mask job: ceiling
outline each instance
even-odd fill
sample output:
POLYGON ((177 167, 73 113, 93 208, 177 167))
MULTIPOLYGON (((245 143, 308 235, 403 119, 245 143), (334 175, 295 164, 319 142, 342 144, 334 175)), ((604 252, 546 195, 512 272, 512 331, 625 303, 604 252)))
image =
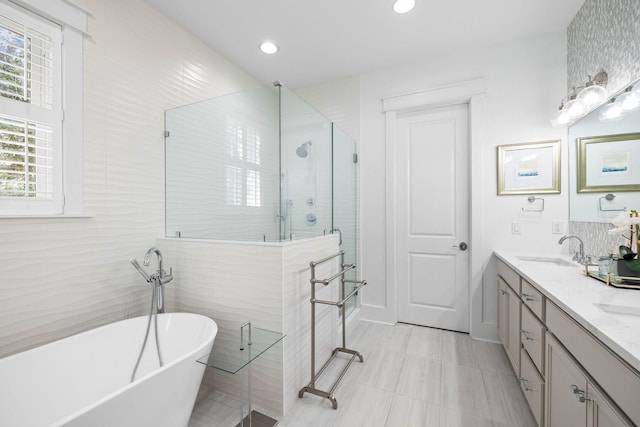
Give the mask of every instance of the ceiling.
POLYGON ((263 83, 279 80, 289 87, 295 88, 329 81, 399 64, 414 62, 445 53, 466 51, 540 34, 565 30, 585 0, 416 0, 416 7, 409 13, 401 15, 392 12, 392 0, 145 0, 263 83), (259 50, 259 44, 266 39, 274 41, 281 49, 274 55, 266 55, 259 50))

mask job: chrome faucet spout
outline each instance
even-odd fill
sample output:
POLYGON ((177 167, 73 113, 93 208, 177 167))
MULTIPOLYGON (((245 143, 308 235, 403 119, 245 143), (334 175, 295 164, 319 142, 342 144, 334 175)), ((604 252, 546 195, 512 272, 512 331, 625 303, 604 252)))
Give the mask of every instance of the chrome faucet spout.
POLYGON ((163 263, 161 251, 155 247, 151 247, 146 253, 144 257, 144 261, 143 262, 145 266, 150 266, 151 256, 155 253, 157 257, 159 265, 159 270, 162 270, 162 261, 163 263))
POLYGON ((576 239, 579 243, 579 251, 574 254, 573 259, 573 260, 581 263, 585 261, 584 246, 583 242, 578 236, 572 235, 564 235, 559 239, 558 244, 562 245, 564 241, 568 239, 572 238, 576 239))
POLYGON ((157 313, 164 313, 164 290, 163 285, 173 280, 172 267, 167 275, 166 271, 163 268, 163 259, 160 250, 155 247, 151 247, 145 254, 143 262, 144 266, 149 266, 151 262, 151 258, 155 254, 158 261, 158 268, 153 274, 148 274, 139 264, 135 259, 130 259, 131 264, 136 268, 149 284, 154 285, 154 289, 159 288, 156 295, 155 290, 153 294, 157 296, 157 313))
POLYGON ((168 275, 163 268, 163 259, 160 250, 155 247, 151 247, 146 253, 144 259, 144 265, 149 266, 151 258, 154 253, 157 257, 158 261, 158 271, 150 276, 151 280, 157 280, 159 285, 163 285, 169 282, 173 279, 172 272, 171 268, 168 275))

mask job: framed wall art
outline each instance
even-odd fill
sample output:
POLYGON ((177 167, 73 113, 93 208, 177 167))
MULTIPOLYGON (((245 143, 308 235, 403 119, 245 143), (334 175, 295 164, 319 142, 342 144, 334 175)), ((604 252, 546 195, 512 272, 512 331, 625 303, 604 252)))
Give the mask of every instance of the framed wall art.
POLYGON ((560 140, 528 143, 501 145, 497 146, 497 155, 498 159, 497 168, 497 195, 547 194, 560 193, 560 140))

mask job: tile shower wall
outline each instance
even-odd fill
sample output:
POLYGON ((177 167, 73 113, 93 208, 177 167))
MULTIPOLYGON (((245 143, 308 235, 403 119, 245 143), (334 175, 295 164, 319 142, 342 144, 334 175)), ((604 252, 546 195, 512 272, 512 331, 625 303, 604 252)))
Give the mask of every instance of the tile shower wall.
MULTIPOLYGON (((286 333, 284 341, 267 352, 252 364, 253 403, 277 414, 283 414, 298 400, 297 392, 310 381, 310 261, 321 259, 338 251, 338 236, 328 236, 280 243, 249 243, 187 239, 160 239, 158 245, 164 253, 168 266, 173 266, 175 278, 166 292, 170 310, 200 313, 216 319, 219 329, 214 345, 214 350, 224 348, 234 351, 237 347, 240 326, 250 320, 253 326, 286 333)), ((317 369, 338 344, 338 318, 336 307, 318 305, 316 311, 316 341, 317 369)), ((209 368, 206 373, 204 383, 235 397, 239 395, 240 375, 229 375, 209 368)), ((337 300, 337 281, 326 287, 318 284, 316 298, 324 300, 337 300)), ((318 271, 318 278, 327 278, 337 271, 337 262, 324 264, 318 271)))
POLYGON ((89 10, 89 36, 84 40, 84 148, 85 206, 89 218, 0 219, 0 278, 0 357, 113 321, 143 313, 148 309, 149 289, 128 262, 131 257, 141 258, 164 232, 164 151, 163 144, 164 110, 188 103, 256 86, 257 82, 250 76, 207 47, 141 0, 74 0, 78 5, 89 10))
MULTIPOLYGON (((609 77, 608 89, 610 93, 620 90, 628 83, 640 77, 640 28, 640 10, 637 0, 613 0, 604 2, 597 0, 587 0, 567 29, 567 43, 568 71, 567 82, 569 88, 579 84, 588 75, 592 75, 601 70, 605 70, 609 77)), ((569 222, 568 232, 583 237, 586 253, 596 255, 606 254, 609 248, 615 248, 624 243, 624 238, 608 236, 607 230, 613 226, 609 224, 583 222, 569 222)))

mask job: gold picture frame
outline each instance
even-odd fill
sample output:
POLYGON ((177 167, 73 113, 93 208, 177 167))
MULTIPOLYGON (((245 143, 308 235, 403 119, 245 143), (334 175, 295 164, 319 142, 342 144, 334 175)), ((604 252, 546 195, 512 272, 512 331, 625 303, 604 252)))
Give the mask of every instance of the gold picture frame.
POLYGON ((548 194, 557 194, 561 192, 560 177, 560 164, 561 146, 560 139, 528 143, 501 145, 497 146, 497 195, 548 194))
POLYGON ((577 150, 577 193, 602 192, 617 192, 640 191, 640 132, 576 138, 577 150))

